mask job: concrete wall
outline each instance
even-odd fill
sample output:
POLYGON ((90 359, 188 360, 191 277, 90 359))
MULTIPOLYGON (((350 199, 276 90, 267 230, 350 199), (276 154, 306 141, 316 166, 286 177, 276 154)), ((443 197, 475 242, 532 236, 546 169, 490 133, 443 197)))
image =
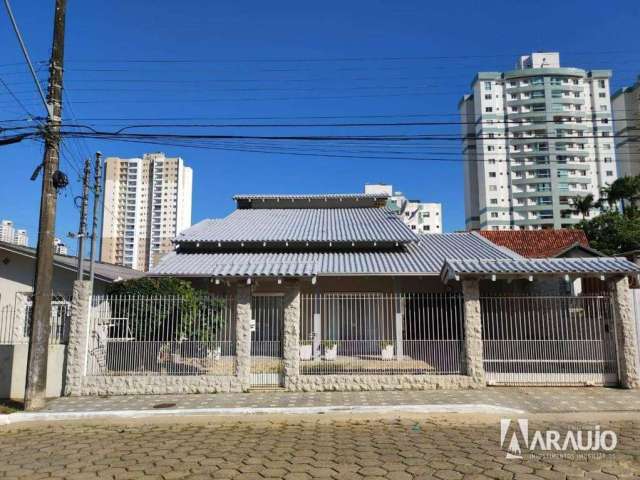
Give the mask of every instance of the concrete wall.
MULTIPOLYGON (((0 345, 0 398, 8 398, 21 401, 24 397, 24 392, 26 381, 26 376, 28 353, 28 344, 18 344, 16 345, 0 345)), ((50 345, 48 358, 46 395, 51 398, 61 396, 64 390, 64 377, 66 353, 66 345, 50 345)))

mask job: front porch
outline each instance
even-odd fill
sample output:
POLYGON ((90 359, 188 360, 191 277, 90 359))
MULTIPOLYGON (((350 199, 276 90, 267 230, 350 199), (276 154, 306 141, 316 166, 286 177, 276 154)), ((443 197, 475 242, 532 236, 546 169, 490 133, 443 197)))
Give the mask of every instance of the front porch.
POLYGON ((630 319, 623 300, 629 294, 626 278, 608 280, 609 292, 602 295, 564 296, 510 295, 490 289, 496 285, 474 277, 433 291, 407 291, 363 292, 368 280, 364 278, 360 291, 335 292, 311 279, 254 280, 237 279, 213 283, 196 311, 187 309, 182 299, 88 297, 87 285, 78 283, 74 297, 74 318, 90 318, 88 327, 85 321, 71 321, 67 375, 68 395, 161 394, 236 392, 267 388, 300 391, 421 390, 447 388, 479 388, 489 384, 518 385, 637 385, 637 372, 629 363, 629 345, 636 348, 623 321, 630 319), (628 348, 619 348, 621 340, 628 348))

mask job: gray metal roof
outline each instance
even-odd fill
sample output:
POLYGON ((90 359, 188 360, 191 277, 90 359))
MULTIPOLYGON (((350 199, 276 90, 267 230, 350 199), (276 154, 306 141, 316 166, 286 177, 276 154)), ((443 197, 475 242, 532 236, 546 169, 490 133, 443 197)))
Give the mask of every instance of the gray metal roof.
POLYGON ((233 200, 258 200, 267 199, 272 200, 277 199, 285 201, 290 200, 326 199, 338 199, 342 198, 349 199, 376 199, 374 198, 384 199, 388 198, 388 195, 382 194, 349 193, 332 193, 330 194, 238 194, 233 196, 233 200))
POLYGON ((450 258, 446 260, 441 273, 444 281, 463 276, 492 275, 537 275, 546 274, 561 275, 565 274, 584 275, 640 274, 640 267, 623 258, 613 257, 565 258, 532 259, 489 259, 481 258, 472 258, 458 259, 450 258))
POLYGON ((324 209, 315 208, 311 209, 238 209, 225 218, 218 220, 205 220, 182 232, 175 240, 178 244, 189 242, 215 243, 270 242, 282 243, 286 242, 315 243, 344 242, 367 243, 371 245, 375 242, 402 242, 417 241, 419 237, 410 230, 395 213, 383 208, 368 208, 324 209))
POLYGON ((519 259, 520 257, 514 253, 496 246, 474 233, 423 234, 417 242, 404 245, 400 250, 300 252, 216 253, 171 253, 165 256, 149 274, 159 275, 223 277, 244 276, 285 276, 380 275, 438 275, 445 259, 464 257, 498 259, 519 259))

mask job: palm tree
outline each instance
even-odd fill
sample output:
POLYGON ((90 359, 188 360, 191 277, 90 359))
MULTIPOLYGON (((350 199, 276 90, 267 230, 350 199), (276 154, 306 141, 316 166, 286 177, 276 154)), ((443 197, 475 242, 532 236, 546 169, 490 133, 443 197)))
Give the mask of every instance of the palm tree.
POLYGON ((607 201, 610 205, 617 204, 621 204, 623 214, 625 211, 625 207, 628 209, 635 209, 638 202, 640 202, 640 175, 638 176, 627 176, 616 179, 611 185, 606 188, 607 192, 607 201))
POLYGON ((581 215, 584 221, 592 209, 596 206, 594 202, 594 198, 593 194, 588 194, 586 195, 577 197, 573 199, 571 205, 573 209, 573 213, 581 215))

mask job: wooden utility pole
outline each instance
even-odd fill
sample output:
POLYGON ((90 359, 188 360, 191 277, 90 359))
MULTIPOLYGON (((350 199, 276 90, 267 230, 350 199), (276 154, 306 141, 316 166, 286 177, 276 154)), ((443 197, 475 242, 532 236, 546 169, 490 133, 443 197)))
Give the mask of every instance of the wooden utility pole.
POLYGON ((89 180, 91 169, 90 160, 86 158, 85 162, 83 176, 83 180, 82 201, 80 213, 80 222, 78 234, 78 271, 77 280, 84 280, 84 252, 85 250, 84 245, 87 234, 87 222, 89 195, 89 180))
POLYGON ((45 140, 45 148, 43 164, 43 178, 40 211, 35 278, 34 293, 25 394, 25 410, 35 410, 45 407, 48 351, 50 324, 53 270, 53 262, 57 193, 57 182, 59 162, 59 150, 62 109, 62 93, 66 0, 55 0, 55 7, 52 49, 50 63, 50 71, 47 101, 50 106, 47 122, 44 128, 45 140))
POLYGON ((95 158, 94 187, 93 218, 90 253, 90 269, 89 280, 91 283, 92 292, 93 290, 96 242, 98 231, 98 209, 100 202, 101 188, 102 166, 101 158, 102 156, 101 152, 96 152, 95 158))

